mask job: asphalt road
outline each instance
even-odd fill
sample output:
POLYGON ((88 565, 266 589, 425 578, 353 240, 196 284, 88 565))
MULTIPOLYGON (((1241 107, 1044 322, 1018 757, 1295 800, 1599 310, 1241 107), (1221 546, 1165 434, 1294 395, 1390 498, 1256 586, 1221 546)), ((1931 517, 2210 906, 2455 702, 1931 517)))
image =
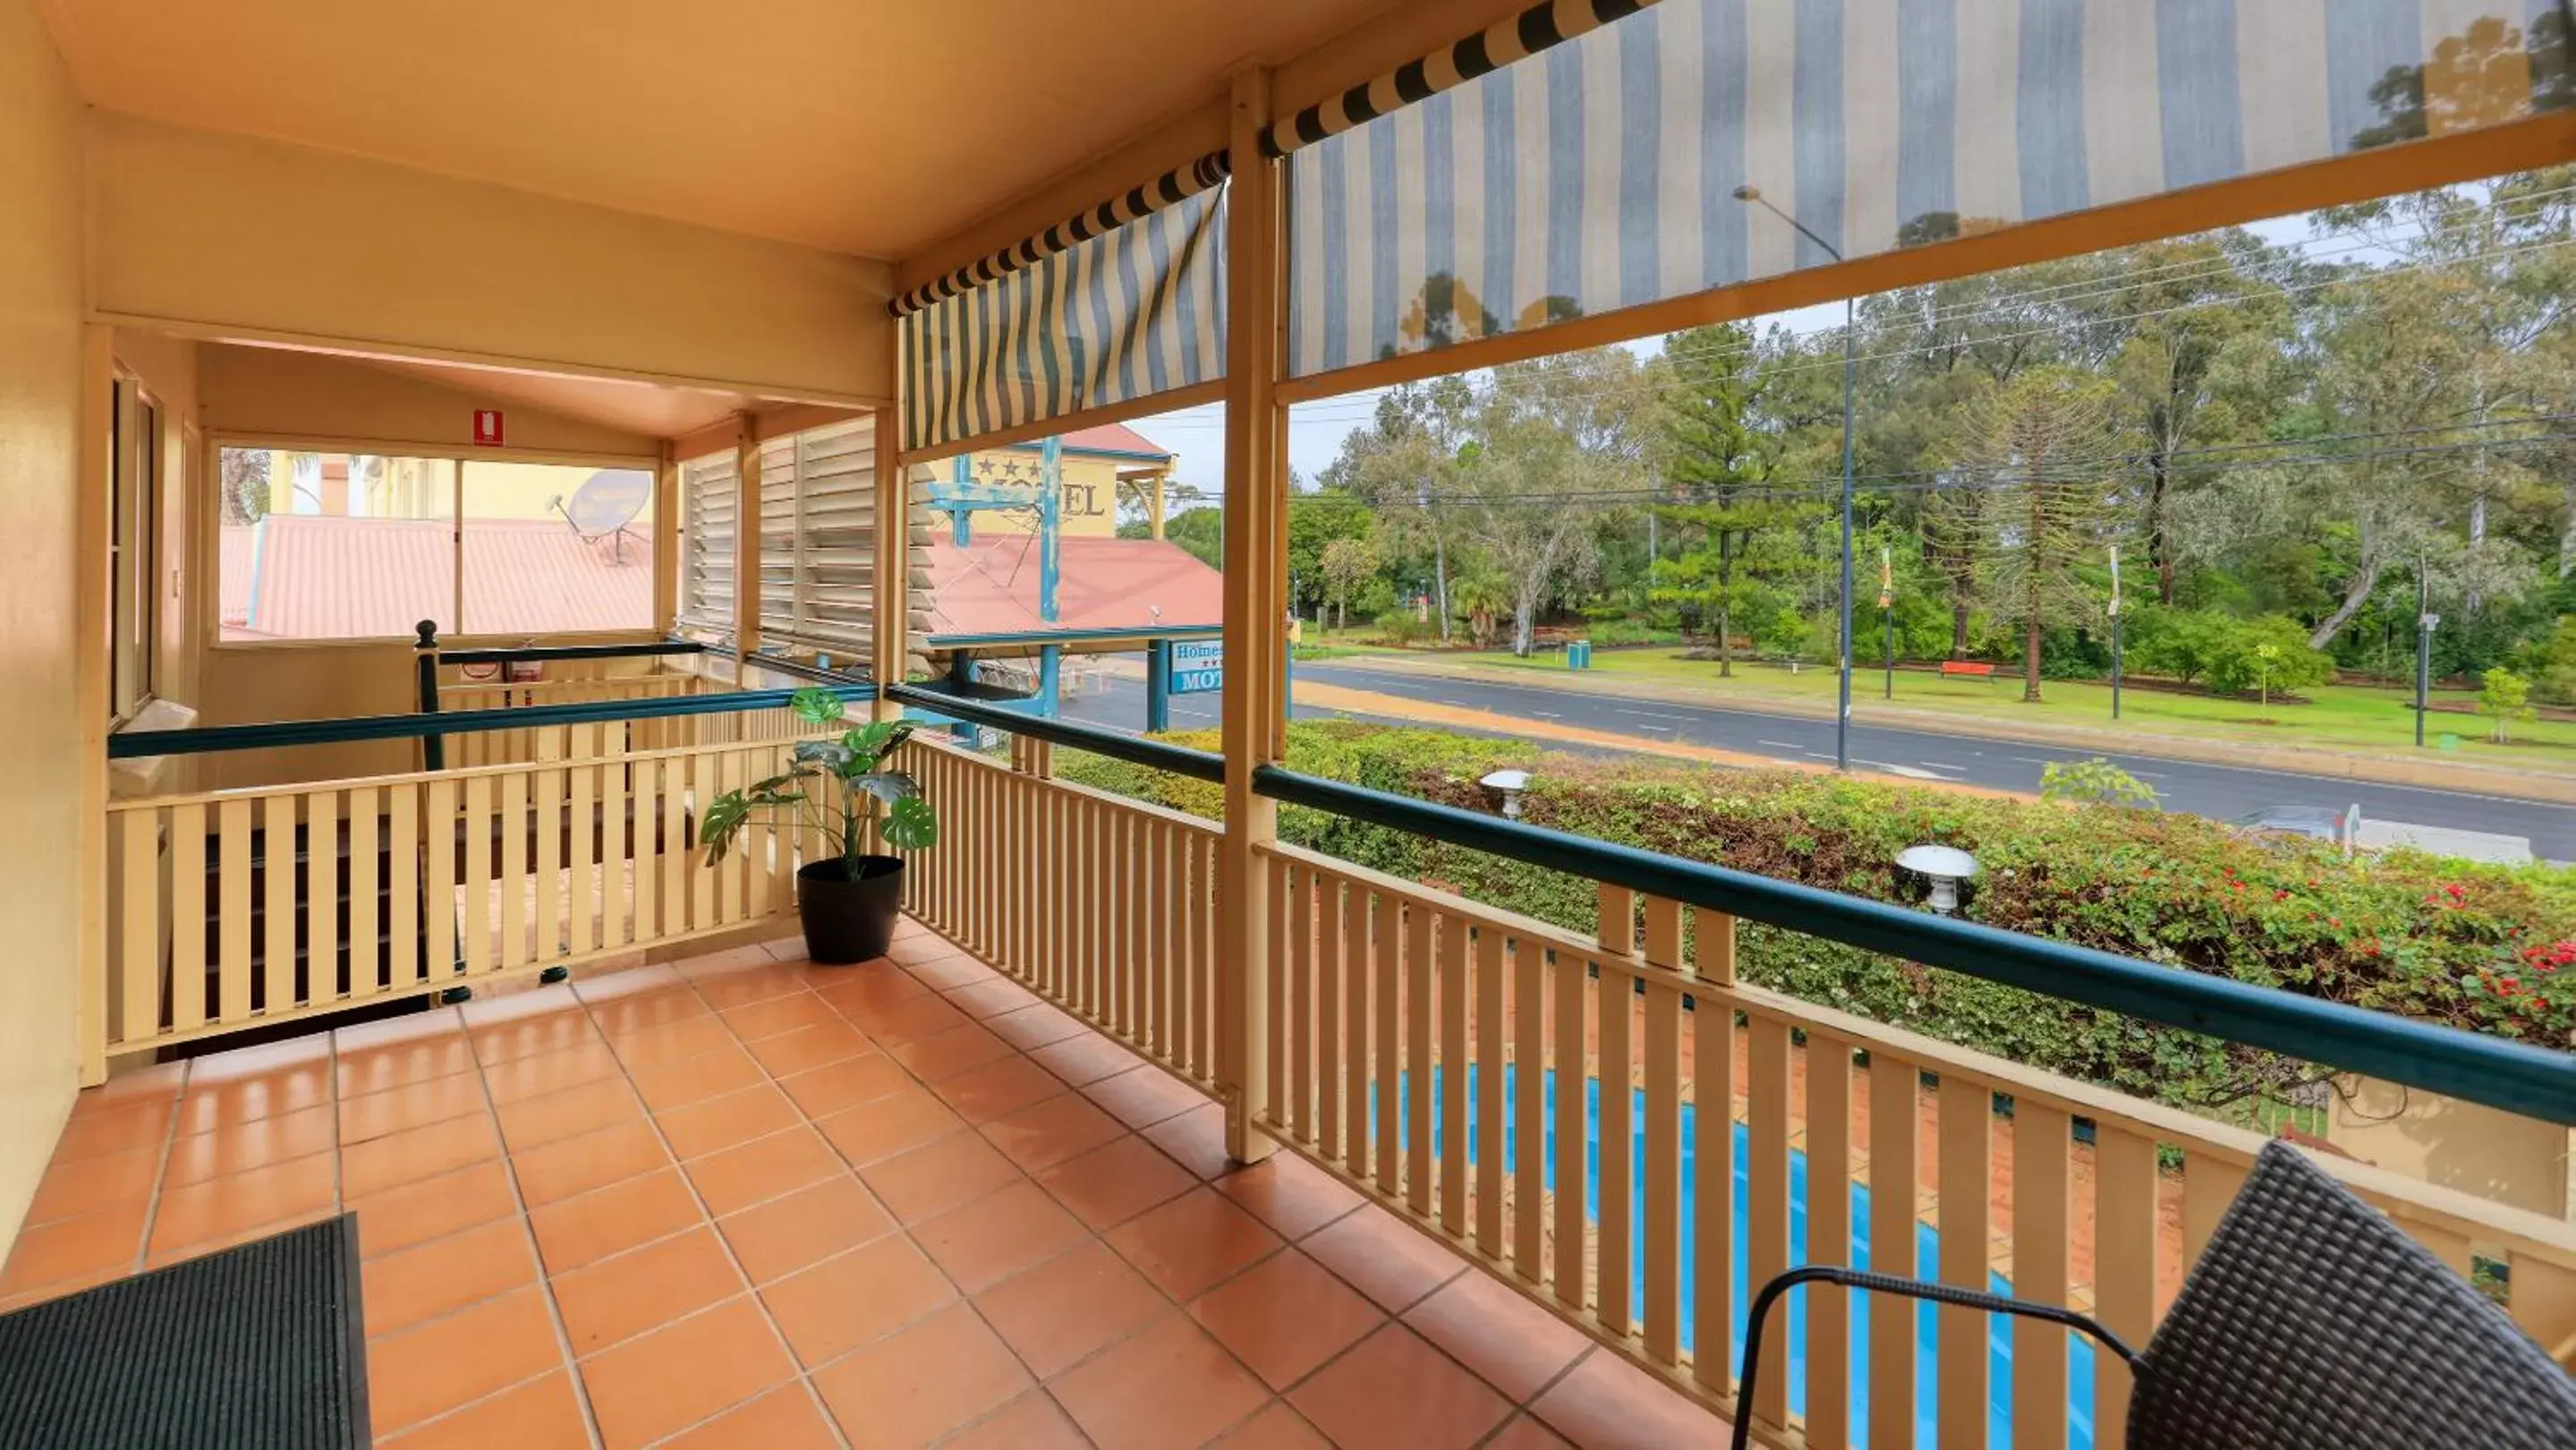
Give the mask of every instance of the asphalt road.
MULTIPOLYGON (((2035 793, 2045 764, 2102 755, 2155 788, 2162 808, 2229 820, 2272 806, 2359 807, 2367 819, 2525 837, 2544 860, 2576 860, 2576 807, 2483 795, 1867 725, 1854 725, 1851 748, 1855 766, 1913 777, 2035 793)), ((1296 678, 1494 713, 1493 735, 1520 739, 1516 725, 1541 722, 1768 756, 1786 762, 1831 762, 1835 735, 1831 720, 1730 710, 1375 670, 1346 663, 1299 665, 1296 678)), ((1127 729, 1142 729, 1145 697, 1140 680, 1111 679, 1106 691, 1068 702, 1069 718, 1127 729)), ((1213 727, 1218 721, 1216 695, 1175 697, 1175 728, 1213 727)), ((1344 714, 1298 706, 1299 719, 1344 714)))

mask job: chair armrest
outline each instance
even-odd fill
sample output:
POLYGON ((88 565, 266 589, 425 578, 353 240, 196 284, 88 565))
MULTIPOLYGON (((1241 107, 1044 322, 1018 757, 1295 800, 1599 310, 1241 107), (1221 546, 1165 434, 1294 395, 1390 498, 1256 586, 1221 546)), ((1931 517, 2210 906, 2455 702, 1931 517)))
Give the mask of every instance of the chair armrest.
POLYGON ((1763 1285, 1751 1305, 1733 1427, 1732 1450, 1745 1450, 1749 1443, 1752 1395, 1757 1379, 1764 1324, 1774 1304, 1791 1289, 1813 1281, 1992 1312, 2045 1320, 2087 1333, 2135 1369, 2140 1356, 2099 1322, 2064 1307, 2027 1301, 1937 1282, 1880 1274, 1833 1265, 1808 1265, 1784 1272, 1763 1285))

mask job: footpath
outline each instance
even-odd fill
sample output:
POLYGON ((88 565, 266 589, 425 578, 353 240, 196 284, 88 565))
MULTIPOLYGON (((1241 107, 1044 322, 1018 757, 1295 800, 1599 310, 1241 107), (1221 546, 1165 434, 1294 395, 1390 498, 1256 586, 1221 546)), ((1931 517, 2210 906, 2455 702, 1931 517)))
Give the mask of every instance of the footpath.
MULTIPOLYGON (((2463 761, 2141 732, 2125 728, 1996 720, 1967 714, 1865 704, 1855 700, 1855 723, 1937 732, 1952 736, 2128 754, 2562 804, 2576 804, 2576 776, 2552 776, 2463 761)), ((1671 681, 1573 671, 1545 672, 1422 656, 1366 655, 1323 661, 1338 669, 1438 678, 1668 703, 1738 713, 1832 719, 1831 702, 1748 698, 1671 681)), ((1491 713, 1299 680, 1295 688, 1299 701, 1369 714, 1491 729, 1498 718, 1491 713), (1326 692, 1367 697, 1368 705, 1341 703, 1326 692)), ((1513 733, 1677 754, 1688 750, 1724 763, 1783 768, 1774 758, 1560 727, 1551 722, 1511 717, 1513 733)))

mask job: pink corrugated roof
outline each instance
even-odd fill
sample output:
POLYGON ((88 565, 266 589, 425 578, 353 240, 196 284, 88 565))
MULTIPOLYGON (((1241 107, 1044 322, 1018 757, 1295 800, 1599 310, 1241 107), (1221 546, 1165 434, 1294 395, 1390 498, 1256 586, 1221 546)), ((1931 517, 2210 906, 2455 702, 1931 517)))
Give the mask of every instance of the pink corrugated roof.
MULTIPOLYGON (((222 529, 221 608, 225 638, 348 638, 408 636, 423 617, 448 622, 455 588, 449 524, 445 522, 273 514, 259 523, 222 529)), ((464 629, 475 634, 524 635, 650 628, 653 619, 653 548, 649 532, 630 527, 623 540, 585 540, 559 520, 468 520, 464 526, 464 629)))
MULTIPOLYGON (((1066 449, 1139 454, 1172 458, 1172 453, 1123 425, 1112 424, 1076 430, 1063 435, 1063 444, 1066 449)), ((1022 445, 1034 449, 1036 444, 1022 445)))
POLYGON ((929 550, 933 634, 991 634, 1221 623, 1222 583, 1219 573, 1169 541, 1080 538, 1062 539, 1058 621, 1050 625, 1040 617, 1038 540, 1032 535, 998 535, 975 539, 963 549, 943 538, 929 550))

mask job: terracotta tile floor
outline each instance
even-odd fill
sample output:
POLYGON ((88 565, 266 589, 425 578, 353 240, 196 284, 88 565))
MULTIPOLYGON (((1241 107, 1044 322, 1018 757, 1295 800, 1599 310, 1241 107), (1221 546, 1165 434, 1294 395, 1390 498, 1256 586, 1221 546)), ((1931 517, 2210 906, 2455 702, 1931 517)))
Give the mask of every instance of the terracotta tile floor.
POLYGON ((33 1301, 350 1209, 359 1215, 374 1421, 380 1440, 408 1447, 1048 1446, 1663 1447, 1722 1444, 1725 1427, 1313 1169, 1288 1157, 1230 1172, 1217 1109, 1192 1089, 1013 987, 959 948, 907 921, 889 963, 817 968, 788 941, 600 975, 393 1020, 123 1074, 82 1096, 0 1282, 0 1307, 33 1301))

